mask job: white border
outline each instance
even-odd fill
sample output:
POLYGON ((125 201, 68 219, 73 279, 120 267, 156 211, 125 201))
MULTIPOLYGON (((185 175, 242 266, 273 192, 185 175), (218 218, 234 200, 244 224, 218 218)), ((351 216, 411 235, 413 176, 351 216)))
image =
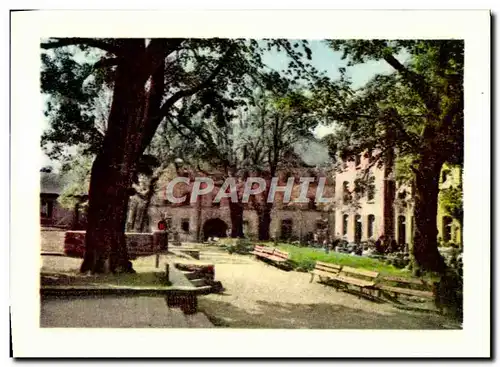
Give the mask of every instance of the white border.
POLYGON ((230 11, 120 12, 110 11, 86 13, 82 11, 62 12, 21 12, 12 14, 12 161, 11 184, 12 188, 11 293, 14 351, 16 357, 88 356, 153 357, 221 356, 234 357, 254 356, 321 357, 373 357, 380 356, 409 357, 468 357, 489 355, 489 281, 490 277, 489 234, 489 152, 490 50, 490 19, 488 11, 230 11), (41 104, 39 90, 39 39, 46 36, 167 37, 281 37, 306 39, 317 38, 465 38, 466 50, 465 99, 466 103, 465 209, 464 241, 465 245, 465 318, 463 331, 391 331, 227 330, 219 329, 202 331, 184 330, 103 330, 39 329, 38 271, 39 267, 38 197, 39 183, 39 126, 41 119, 41 104))

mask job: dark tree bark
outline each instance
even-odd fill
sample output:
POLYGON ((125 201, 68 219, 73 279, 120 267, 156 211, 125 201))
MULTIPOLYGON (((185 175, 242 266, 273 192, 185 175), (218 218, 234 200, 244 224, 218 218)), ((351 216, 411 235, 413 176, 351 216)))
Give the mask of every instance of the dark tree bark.
POLYGON ((108 121, 108 126, 102 147, 93 164, 89 192, 89 204, 85 255, 80 270, 84 272, 90 271, 94 273, 106 272, 106 262, 110 271, 133 271, 129 258, 124 235, 131 185, 136 174, 137 162, 150 142, 160 123, 173 105, 182 98, 196 93, 210 84, 228 62, 235 47, 231 46, 208 78, 193 88, 178 91, 162 104, 164 89, 165 58, 169 53, 178 48, 182 40, 178 39, 152 39, 146 48, 144 39, 120 39, 115 76, 112 105, 108 121), (146 92, 146 81, 151 78, 150 89, 146 92))
POLYGON ((258 239, 262 241, 266 241, 270 239, 270 229, 271 219, 272 203, 264 203, 258 211, 259 224, 258 227, 258 239))
POLYGON ((145 85, 148 75, 148 69, 155 70, 152 65, 144 62, 146 53, 143 40, 126 40, 121 60, 117 66, 115 80, 112 105, 108 121, 108 127, 101 150, 98 154, 93 164, 89 192, 89 206, 86 236, 86 250, 83 262, 81 266, 81 272, 103 273, 108 270, 112 272, 121 271, 133 271, 129 258, 124 234, 128 207, 130 189, 135 172, 137 162, 142 152, 143 127, 147 120, 146 113, 148 106, 145 85), (109 269, 105 266, 108 261, 109 269))
POLYGON ((438 273, 443 274, 446 268, 444 260, 438 251, 437 240, 438 231, 437 228, 437 216, 439 185, 439 179, 442 163, 433 155, 427 154, 422 156, 417 169, 415 177, 415 204, 414 208, 415 224, 413 255, 416 262, 420 268, 438 273))
POLYGON ((243 227, 243 215, 244 207, 241 202, 233 203, 231 200, 229 206, 230 211, 231 225, 231 238, 244 238, 243 227))

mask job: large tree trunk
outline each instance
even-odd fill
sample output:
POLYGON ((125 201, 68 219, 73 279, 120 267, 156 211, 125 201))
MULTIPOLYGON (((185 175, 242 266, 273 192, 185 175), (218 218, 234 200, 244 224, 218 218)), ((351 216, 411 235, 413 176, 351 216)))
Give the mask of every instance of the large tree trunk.
POLYGON ((270 239, 270 230, 271 216, 272 204, 268 203, 264 203, 258 213, 259 222, 258 229, 258 239, 262 241, 266 241, 270 239))
POLYGON ((112 104, 108 122, 108 126, 102 147, 93 164, 89 192, 89 205, 85 255, 80 271, 85 272, 90 271, 94 273, 99 273, 107 271, 133 271, 129 258, 124 235, 130 190, 138 159, 142 152, 141 144, 145 114, 146 103, 145 82, 137 79, 141 66, 138 55, 143 49, 139 40, 127 40, 127 47, 125 53, 117 67, 116 72, 112 104), (110 269, 106 269, 107 261, 110 269))
POLYGON ((438 251, 437 236, 438 235, 437 224, 438 197, 439 191, 439 179, 442 163, 429 155, 421 158, 415 177, 415 204, 414 208, 415 224, 413 255, 415 261, 418 268, 443 274, 446 268, 444 260, 438 251))
POLYGON ((117 173, 107 161, 106 156, 101 154, 96 159, 93 166, 90 186, 88 219, 86 235, 86 249, 84 259, 81 268, 82 272, 102 273, 108 270, 115 271, 120 267, 124 269, 130 270, 130 264, 128 260, 128 254, 125 242, 124 230, 128 201, 128 191, 123 182, 123 177, 117 173), (105 266, 109 259, 109 269, 105 266))
POLYGON ((242 203, 238 202, 234 203, 231 200, 229 206, 230 211, 231 225, 231 238, 244 238, 243 227, 243 217, 244 207, 242 203))

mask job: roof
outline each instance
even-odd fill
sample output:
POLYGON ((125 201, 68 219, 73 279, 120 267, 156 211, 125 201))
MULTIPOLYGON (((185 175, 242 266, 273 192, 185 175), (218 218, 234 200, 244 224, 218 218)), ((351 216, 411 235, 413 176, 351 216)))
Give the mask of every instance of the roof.
POLYGON ((55 174, 57 173, 40 172, 40 194, 55 194, 59 195, 62 192, 64 185, 60 176, 61 175, 55 174))

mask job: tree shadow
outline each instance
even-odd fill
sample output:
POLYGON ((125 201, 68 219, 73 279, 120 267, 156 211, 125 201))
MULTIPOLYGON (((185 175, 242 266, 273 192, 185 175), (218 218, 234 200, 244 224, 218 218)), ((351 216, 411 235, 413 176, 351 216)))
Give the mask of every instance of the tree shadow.
POLYGON ((460 325, 438 315, 422 315, 396 309, 383 312, 369 312, 357 308, 353 308, 342 305, 325 303, 309 304, 283 303, 277 302, 257 301, 255 305, 246 309, 238 307, 231 303, 200 297, 199 302, 199 311, 204 312, 215 326, 233 328, 262 328, 285 329, 413 329, 426 329, 430 330, 447 329, 459 329, 460 325))

